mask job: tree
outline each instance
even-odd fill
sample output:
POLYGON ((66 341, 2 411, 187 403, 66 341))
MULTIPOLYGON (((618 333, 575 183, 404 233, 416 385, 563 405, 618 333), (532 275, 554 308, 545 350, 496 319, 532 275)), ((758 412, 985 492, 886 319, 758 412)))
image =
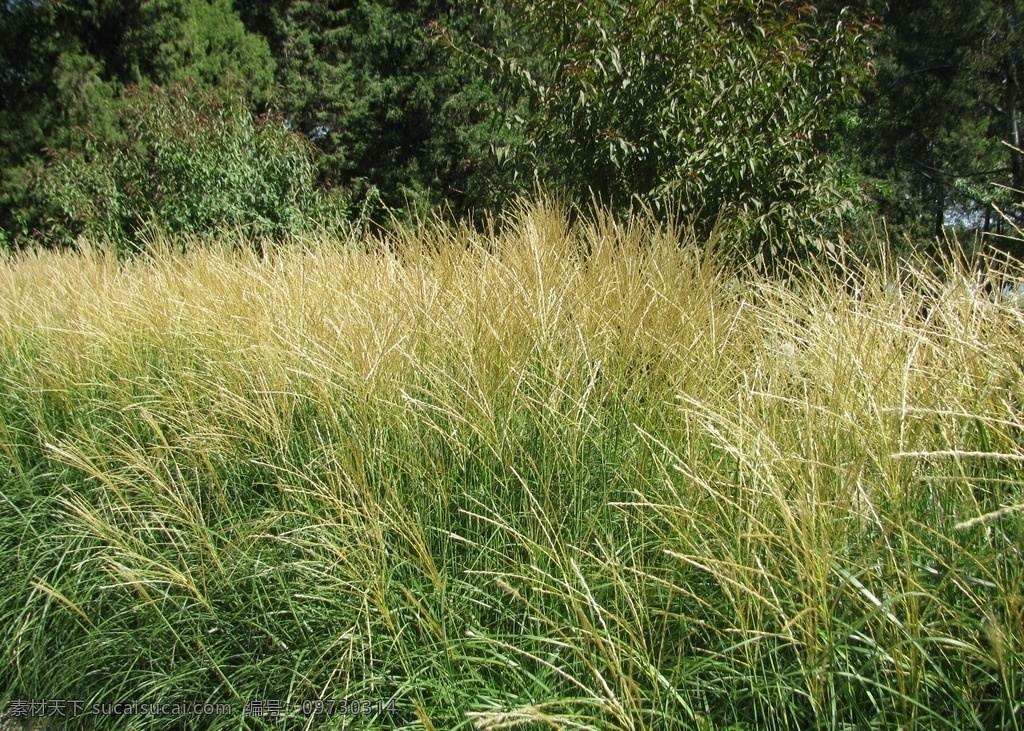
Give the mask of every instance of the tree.
POLYGON ((938 236, 950 220, 974 221, 988 230, 999 218, 996 208, 1012 211, 1013 196, 1008 188, 1024 189, 1024 171, 1020 154, 1004 143, 1020 148, 1021 72, 1021 23, 1017 0, 925 0, 914 4, 891 3, 883 18, 885 32, 879 45, 876 82, 865 94, 862 117, 865 121, 857 137, 869 174, 874 178, 874 198, 892 224, 921 236, 938 236))
POLYGON ((529 106, 521 122, 531 146, 527 152, 541 180, 585 204, 592 198, 623 210, 637 203, 659 207, 675 206, 708 228, 728 209, 743 223, 752 254, 765 266, 802 251, 815 227, 826 225, 854 194, 834 156, 825 155, 834 121, 855 99, 857 85, 866 68, 869 27, 861 18, 843 12, 830 24, 819 23, 812 5, 800 2, 702 0, 688 3, 664 3, 651 0, 623 3, 600 0, 521 0, 513 4, 521 34, 517 45, 506 54, 475 51, 500 81, 521 91, 529 106))
POLYGON ((135 25, 126 30, 120 47, 123 60, 130 68, 130 77, 133 83, 197 83, 211 89, 222 86, 232 79, 244 79, 244 91, 249 104, 265 106, 271 100, 274 80, 274 65, 267 42, 259 36, 248 32, 233 8, 231 0, 141 0, 135 25))
POLYGON ((478 3, 425 0, 360 0, 352 2, 331 2, 324 0, 283 0, 267 3, 247 1, 238 4, 247 27, 266 36, 277 61, 281 108, 289 121, 321 150, 320 175, 326 185, 344 185, 363 192, 376 191, 389 208, 445 205, 462 214, 492 203, 490 179, 483 169, 489 145, 500 140, 502 130, 492 128, 493 94, 480 68, 446 52, 437 39, 441 29, 488 44, 496 32, 478 3))
POLYGON ((0 8, 0 168, 0 229, 21 237, 30 233, 27 222, 41 212, 28 210, 26 169, 42 161, 45 148, 59 155, 65 152, 86 153, 91 145, 118 143, 127 132, 122 126, 125 90, 136 85, 165 84, 189 79, 211 90, 229 84, 230 79, 245 79, 246 100, 254 109, 266 105, 272 94, 274 65, 265 40, 247 32, 227 0, 96 0, 86 3, 66 3, 53 0, 5 3, 0 8))

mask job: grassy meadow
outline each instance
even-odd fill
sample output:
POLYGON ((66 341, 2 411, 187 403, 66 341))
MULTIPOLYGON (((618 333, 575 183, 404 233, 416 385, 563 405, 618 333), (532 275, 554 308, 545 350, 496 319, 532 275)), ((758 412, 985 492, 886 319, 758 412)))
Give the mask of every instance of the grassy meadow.
MULTIPOLYGON (((384 242, 310 241, 263 258, 240 250, 165 252, 121 262, 97 252, 21 254, 0 264, 0 698, 10 718, 29 701, 229 703, 230 713, 198 717, 80 714, 66 728, 633 729, 1021 729, 1024 715, 1024 310, 990 293, 1020 273, 995 262, 980 282, 967 263, 810 263, 790 277, 770 279, 723 263, 714 244, 642 219, 570 223, 557 207, 536 203, 493 235, 424 229, 384 242)), ((3 728, 59 728, 60 720, 34 714, 3 728)))

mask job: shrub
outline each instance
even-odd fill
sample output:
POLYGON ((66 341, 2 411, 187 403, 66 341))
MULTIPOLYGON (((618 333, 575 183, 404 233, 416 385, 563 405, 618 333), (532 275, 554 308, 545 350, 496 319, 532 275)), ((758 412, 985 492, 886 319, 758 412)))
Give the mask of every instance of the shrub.
POLYGON ((509 122, 522 127, 530 143, 520 152, 533 159, 540 180, 586 205, 592 197, 621 211, 637 205, 675 208, 693 216, 706 232, 725 214, 739 224, 741 238, 754 244, 749 252, 764 264, 805 252, 809 236, 827 230, 838 209, 848 208, 857 184, 829 151, 829 134, 857 96, 857 82, 864 72, 870 25, 845 11, 827 20, 806 3, 708 0, 688 3, 628 3, 522 0, 512 5, 521 15, 519 47, 498 53, 477 47, 476 56, 490 64, 495 79, 520 92, 529 101, 529 112, 509 122))
POLYGON ((309 228, 316 223, 336 223, 347 213, 344 202, 328 203, 317 187, 312 147, 277 115, 254 118, 240 96, 199 91, 186 85, 131 91, 120 110, 121 135, 114 139, 99 139, 86 134, 82 148, 52 154, 48 163, 30 168, 27 188, 34 234, 48 246, 71 246, 81 237, 109 240, 120 250, 139 250, 154 235, 204 236, 229 228, 254 241, 278 239, 309 228))

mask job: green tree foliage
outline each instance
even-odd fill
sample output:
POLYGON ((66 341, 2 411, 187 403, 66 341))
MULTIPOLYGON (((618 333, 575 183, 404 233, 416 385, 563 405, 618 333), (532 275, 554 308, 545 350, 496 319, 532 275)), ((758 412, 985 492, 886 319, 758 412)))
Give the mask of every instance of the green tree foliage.
POLYGON ((57 246, 73 244, 79 236, 112 242, 121 249, 141 249, 154 234, 204 235, 231 229, 258 243, 267 238, 278 239, 316 224, 331 223, 344 215, 344 206, 324 199, 317 185, 312 149, 302 137, 286 129, 281 118, 270 115, 254 120, 245 100, 190 87, 174 85, 128 94, 118 122, 126 134, 121 140, 97 139, 83 149, 58 153, 46 164, 36 164, 29 172, 26 200, 35 240, 57 246))
POLYGON ((274 66, 266 41, 257 35, 248 33, 229 0, 143 0, 139 5, 137 25, 126 32, 121 48, 126 59, 130 59, 133 80, 140 82, 147 80, 157 83, 184 82, 195 83, 214 88, 233 78, 245 80, 245 94, 252 103, 265 104, 270 101, 274 78, 274 66))
MULTIPOLYGON (((231 107, 241 88, 250 113, 279 109, 288 128, 313 143, 319 184, 363 201, 362 212, 412 211, 445 206, 460 215, 499 210, 513 195, 531 192, 537 183, 585 206, 594 198, 623 212, 639 204, 689 214, 706 232, 719 220, 739 221, 737 233, 763 265, 807 253, 807 247, 853 209, 879 211, 898 229, 933 238, 947 222, 973 217, 994 228, 1003 212, 1013 216, 1024 182, 1021 91, 1024 47, 1020 0, 923 0, 911 4, 870 0, 694 0, 686 2, 586 0, 268 0, 88 0, 8 0, 0 4, 0 244, 44 231, 51 241, 67 240, 98 222, 99 202, 73 213, 70 172, 84 166, 78 192, 133 172, 100 173, 100 160, 129 162, 138 102, 127 89, 172 84, 221 95, 231 107)), ((211 179, 245 164, 206 157, 211 179)), ((240 139, 262 125, 230 116, 240 139)), ((235 220, 223 207, 212 218, 235 220)))
POLYGON ((1020 147, 1022 40, 1019 2, 1015 0, 927 0, 915 3, 891 3, 884 17, 885 32, 878 49, 876 82, 865 95, 857 143, 874 184, 874 196, 882 213, 896 226, 923 236, 940 235, 951 214, 984 216, 991 226, 999 217, 993 206, 1011 212, 1013 196, 1006 187, 1024 189, 1021 155, 1003 143, 1010 142, 1020 147))
POLYGON ((518 119, 532 145, 527 151, 541 179, 584 203, 591 197, 620 208, 636 204, 674 205, 709 225, 726 209, 738 210, 762 265, 799 250, 798 234, 816 230, 851 200, 851 188, 835 155, 825 155, 835 121, 854 98, 865 67, 869 26, 847 12, 823 24, 809 3, 708 0, 689 3, 523 0, 513 4, 520 30, 518 47, 508 54, 476 53, 489 60, 497 79, 526 93, 528 113, 518 119))
POLYGON ((88 126, 92 135, 104 135, 117 115, 115 108, 120 91, 129 86, 191 81, 213 88, 229 83, 231 79, 245 79, 245 95, 253 104, 266 104, 272 91, 274 65, 265 40, 246 31, 228 0, 126 0, 75 4, 44 0, 37 2, 5 3, 0 10, 0 52, 2 100, 0 104, 5 167, 16 166, 45 146, 55 148, 80 139, 75 128, 88 126))
POLYGON ((493 178, 486 169, 489 145, 501 139, 502 130, 495 126, 491 111, 497 104, 481 67, 449 52, 437 41, 441 29, 482 44, 492 43, 496 30, 478 3, 421 0, 361 0, 341 3, 322 0, 280 0, 274 3, 239 2, 240 12, 249 28, 266 36, 277 60, 281 108, 291 123, 323 151, 319 164, 324 184, 348 186, 357 192, 377 191, 385 205, 393 208, 446 205, 460 213, 495 204, 493 178))
POLYGON ((274 64, 265 40, 247 32, 228 0, 96 0, 80 3, 40 0, 33 2, 7 2, 0 6, 0 170, 0 228, 22 237, 30 232, 25 170, 41 161, 44 148, 58 155, 70 153, 88 156, 90 145, 118 145, 128 132, 122 125, 126 88, 186 81, 211 89, 230 86, 233 79, 244 79, 247 102, 254 107, 266 105, 272 95, 274 64))

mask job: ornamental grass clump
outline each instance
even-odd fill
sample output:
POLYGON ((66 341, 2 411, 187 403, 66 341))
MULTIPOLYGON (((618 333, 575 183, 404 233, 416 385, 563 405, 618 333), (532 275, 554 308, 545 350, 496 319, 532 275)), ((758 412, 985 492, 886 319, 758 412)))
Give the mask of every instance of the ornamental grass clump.
MULTIPOLYGON (((1011 265, 994 265, 982 282, 959 259, 888 265, 809 263, 780 280, 725 263, 713 241, 696 241, 688 229, 600 216, 571 225, 560 208, 544 203, 523 207, 492 234, 424 227, 382 240, 306 241, 261 257, 245 247, 162 247, 123 263, 96 253, 25 253, 0 266, 0 700, 9 711, 26 700, 81 699, 85 708, 117 701, 227 703, 230 711, 200 720, 208 728, 271 728, 277 713, 289 727, 693 729, 1016 728, 1024 724, 1024 575, 1021 311, 987 292, 1023 279, 1011 265)), ((126 728, 180 728, 181 717, 136 714, 117 719, 126 728)), ((110 719, 81 714, 77 726, 102 729, 110 719)), ((47 728, 48 719, 28 717, 26 727, 47 728)))

